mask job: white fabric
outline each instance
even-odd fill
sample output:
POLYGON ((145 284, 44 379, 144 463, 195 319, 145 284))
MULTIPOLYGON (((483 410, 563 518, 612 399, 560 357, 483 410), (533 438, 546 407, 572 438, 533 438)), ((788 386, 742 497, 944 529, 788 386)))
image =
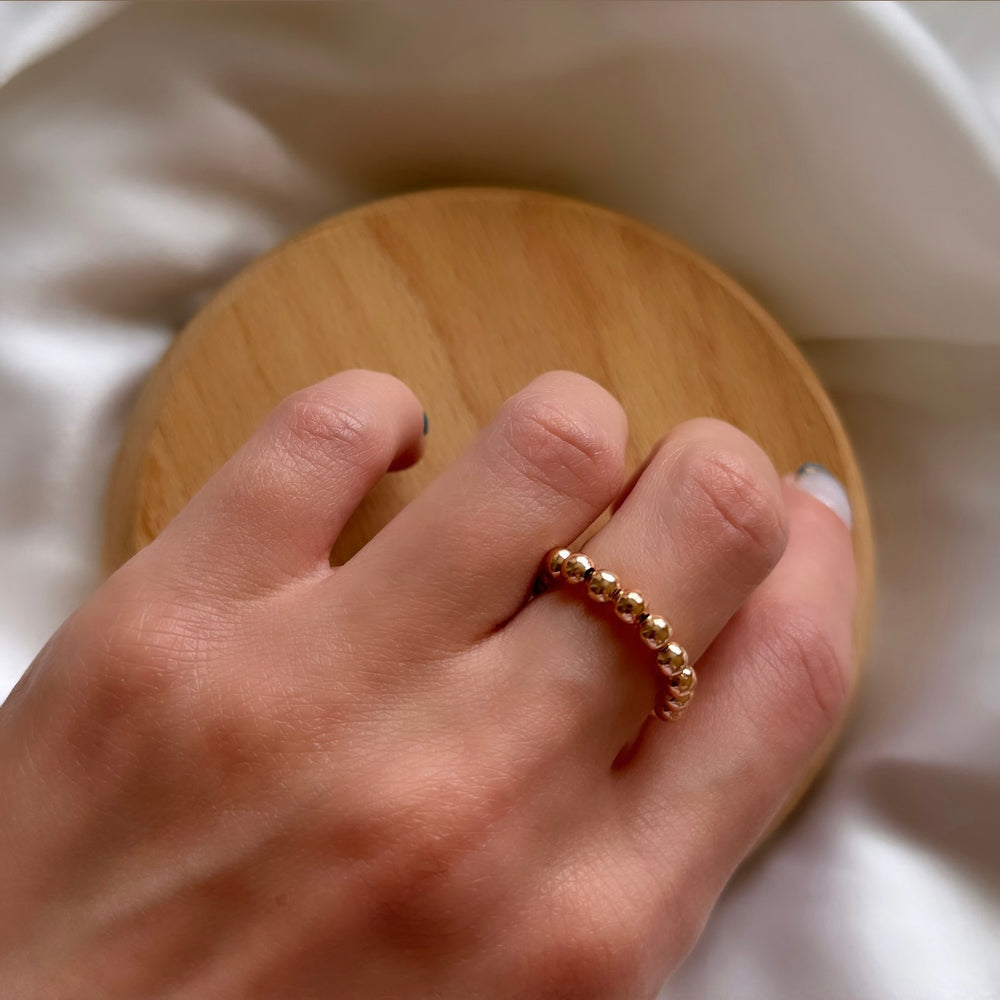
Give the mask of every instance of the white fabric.
POLYGON ((873 501, 879 548, 879 606, 872 654, 860 705, 830 772, 797 818, 734 879, 697 949, 662 995, 676 999, 1000 998, 1000 671, 1000 332, 1000 6, 970 4, 611 4, 12 4, 0 4, 0 661, 5 691, 59 622, 98 580, 101 497, 134 391, 180 325, 230 274, 281 238, 337 210, 400 190, 461 181, 543 187, 612 205, 690 242, 733 273, 799 338, 833 391, 860 454, 873 501))

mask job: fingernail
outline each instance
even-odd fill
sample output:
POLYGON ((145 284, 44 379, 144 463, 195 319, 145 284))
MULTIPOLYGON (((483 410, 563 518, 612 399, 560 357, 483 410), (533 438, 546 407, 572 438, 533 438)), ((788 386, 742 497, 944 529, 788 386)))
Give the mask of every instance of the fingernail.
POLYGON ((423 414, 423 434, 426 435, 428 434, 429 426, 428 416, 425 411, 423 414))
POLYGON ((815 497, 836 513, 849 529, 852 525, 852 516, 850 503, 846 490, 839 480, 823 465, 811 461, 800 466, 795 475, 795 483, 797 487, 815 497))

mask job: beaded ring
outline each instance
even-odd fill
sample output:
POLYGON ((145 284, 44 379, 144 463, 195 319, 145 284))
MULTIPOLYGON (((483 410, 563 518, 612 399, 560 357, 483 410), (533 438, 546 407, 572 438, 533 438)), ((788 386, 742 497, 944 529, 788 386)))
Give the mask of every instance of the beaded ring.
POLYGON ((672 628, 664 616, 651 613, 641 593, 624 587, 613 573, 597 567, 587 555, 564 548, 555 548, 548 553, 543 562, 543 574, 550 581, 584 586, 587 596, 596 603, 612 605, 615 614, 621 621, 635 626, 643 643, 656 653, 658 676, 660 681, 652 714, 664 721, 676 721, 691 702, 697 681, 694 669, 689 664, 685 649, 672 639, 672 628))

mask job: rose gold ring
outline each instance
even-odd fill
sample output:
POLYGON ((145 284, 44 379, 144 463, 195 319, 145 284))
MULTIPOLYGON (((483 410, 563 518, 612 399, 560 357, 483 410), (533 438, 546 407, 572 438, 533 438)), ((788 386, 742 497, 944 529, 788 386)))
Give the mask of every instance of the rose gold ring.
POLYGON ((615 574, 597 567, 587 555, 564 548, 555 548, 546 555, 542 567, 543 580, 583 587, 588 597, 597 603, 612 605, 615 614, 621 621, 635 626, 643 643, 655 653, 659 684, 652 714, 664 721, 674 721, 680 717, 691 701, 697 681, 694 669, 689 665, 688 656, 684 648, 672 639, 672 629, 665 617, 650 612, 642 594, 623 586, 615 574))

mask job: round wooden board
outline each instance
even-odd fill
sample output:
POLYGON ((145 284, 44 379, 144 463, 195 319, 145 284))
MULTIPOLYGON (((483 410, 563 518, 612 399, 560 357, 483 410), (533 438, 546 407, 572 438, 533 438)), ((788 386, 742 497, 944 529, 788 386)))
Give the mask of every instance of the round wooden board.
POLYGON ((148 381, 126 434, 110 486, 104 555, 109 572, 151 541, 282 396, 344 368, 363 367, 391 372, 406 381, 424 403, 431 423, 425 457, 412 469, 388 475, 357 512, 332 556, 338 563, 355 551, 457 456, 506 397, 549 368, 572 368, 600 382, 622 401, 631 422, 628 462, 633 468, 668 429, 690 416, 711 415, 734 423, 759 441, 783 473, 810 459, 830 467, 846 485, 853 506, 860 593, 855 639, 862 656, 872 604, 873 551, 869 513, 857 464, 836 412, 805 360, 774 321, 732 280, 687 248, 634 220, 585 203, 541 193, 472 188, 424 192, 386 200, 334 217, 291 239, 241 272, 185 328, 148 381))

